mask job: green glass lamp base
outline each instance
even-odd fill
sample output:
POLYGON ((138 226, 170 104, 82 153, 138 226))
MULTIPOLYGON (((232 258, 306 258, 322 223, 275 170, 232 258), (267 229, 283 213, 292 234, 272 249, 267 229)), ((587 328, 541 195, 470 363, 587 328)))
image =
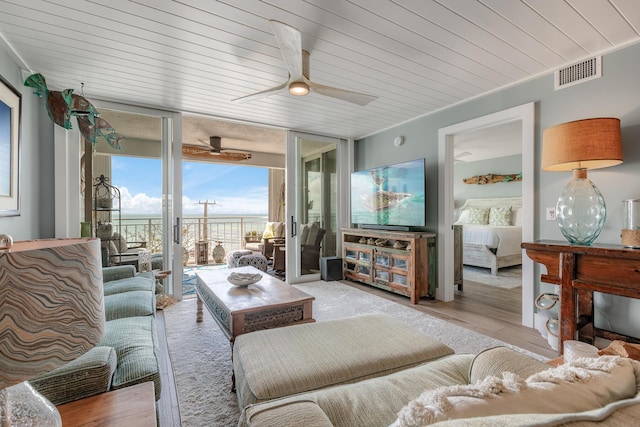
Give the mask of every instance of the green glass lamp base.
POLYGON ((597 238, 603 229, 606 219, 606 207, 604 199, 600 192, 586 176, 586 170, 575 170, 573 178, 562 191, 557 203, 557 222, 563 236, 572 244, 590 246, 597 238))
POLYGON ((60 415, 55 406, 33 388, 27 381, 0 390, 0 426, 16 426, 25 427, 36 426, 61 427, 62 423, 60 415))

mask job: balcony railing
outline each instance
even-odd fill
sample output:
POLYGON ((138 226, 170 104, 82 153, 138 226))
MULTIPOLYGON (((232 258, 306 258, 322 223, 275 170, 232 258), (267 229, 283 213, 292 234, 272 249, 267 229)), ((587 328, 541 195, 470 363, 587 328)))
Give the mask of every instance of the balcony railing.
MULTIPOLYGON (((212 260, 211 251, 219 241, 227 253, 244 247, 244 235, 252 231, 262 232, 265 228, 267 217, 244 217, 232 216, 228 217, 217 216, 208 218, 200 217, 182 218, 182 243, 184 254, 183 264, 195 264, 198 256, 196 243, 208 242, 208 250, 207 259, 212 260)), ((123 216, 121 222, 121 233, 129 243, 138 242, 145 242, 145 247, 153 253, 162 252, 162 218, 128 218, 123 216)), ((202 244, 197 246, 202 249, 202 244)))

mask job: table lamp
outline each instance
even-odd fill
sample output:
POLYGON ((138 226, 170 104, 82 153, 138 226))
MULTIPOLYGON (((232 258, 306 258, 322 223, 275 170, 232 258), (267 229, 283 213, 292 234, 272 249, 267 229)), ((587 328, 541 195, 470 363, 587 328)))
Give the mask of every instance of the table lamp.
POLYGON ((49 401, 33 389, 27 380, 44 374, 77 358, 99 343, 103 337, 105 328, 105 319, 100 244, 100 240, 96 238, 50 239, 13 242, 9 235, 0 235, 0 425, 41 426, 60 426, 61 422, 59 413, 49 401))
POLYGON ((622 150, 620 126, 620 120, 616 118, 592 118, 565 123, 546 129, 543 134, 542 169, 546 171, 573 171, 573 177, 559 196, 556 208, 556 216, 560 230, 566 239, 572 244, 589 245, 598 237, 606 221, 606 207, 604 199, 598 189, 587 177, 587 169, 594 169, 612 166, 622 163, 622 150))

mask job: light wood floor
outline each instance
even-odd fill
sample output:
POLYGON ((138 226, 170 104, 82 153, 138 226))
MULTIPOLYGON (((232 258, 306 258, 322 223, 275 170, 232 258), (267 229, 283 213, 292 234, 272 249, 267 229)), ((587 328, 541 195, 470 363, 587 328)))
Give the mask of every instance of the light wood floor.
MULTIPOLYGON (((421 299, 419 304, 413 306, 406 297, 365 285, 349 281, 341 281, 345 284, 420 311, 430 315, 503 341, 549 358, 554 358, 559 354, 549 347, 546 340, 534 329, 521 326, 521 289, 506 290, 486 285, 465 281, 463 293, 456 291, 455 301, 446 303, 432 300, 421 299)), ((180 417, 175 382, 167 348, 163 313, 160 309, 156 314, 161 364, 162 393, 157 405, 159 427, 180 427, 180 417)))
POLYGON ((546 339, 542 337, 538 331, 521 325, 521 288, 509 290, 473 282, 465 281, 463 287, 464 291, 456 291, 454 301, 446 303, 434 300, 421 299, 418 305, 410 304, 409 298, 356 282, 342 281, 342 283, 373 294, 480 333, 533 352, 549 358, 554 358, 558 356, 558 352, 550 348, 546 339))
POLYGON ((161 396, 156 405, 158 424, 159 427, 181 427, 181 423, 175 381, 172 367, 167 345, 164 314, 162 310, 156 310, 156 325, 160 358, 161 396))

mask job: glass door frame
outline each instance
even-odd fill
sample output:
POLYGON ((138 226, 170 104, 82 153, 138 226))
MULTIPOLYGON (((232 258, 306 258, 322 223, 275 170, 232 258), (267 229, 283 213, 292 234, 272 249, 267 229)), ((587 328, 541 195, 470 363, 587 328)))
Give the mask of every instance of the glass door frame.
MULTIPOLYGON (((107 109, 162 118, 161 162, 162 166, 162 188, 163 244, 163 265, 168 266, 172 273, 166 291, 177 299, 182 299, 182 267, 181 232, 176 233, 176 229, 173 225, 180 221, 182 214, 182 172, 181 168, 182 158, 182 115, 178 113, 106 101, 92 100, 96 109, 107 109), (174 253, 180 255, 174 257, 174 253)), ((55 214, 56 220, 56 237, 78 237, 80 233, 79 227, 81 215, 84 209, 80 200, 80 154, 82 139, 77 129, 67 131, 55 125, 54 144, 58 153, 54 166, 54 173, 56 184, 56 194, 60 193, 60 204, 56 196, 55 214), (76 181, 78 185, 69 185, 76 181), (70 145, 77 144, 77 148, 70 145), (57 220, 64 217, 64 221, 57 220)))
MULTIPOLYGON (((290 283, 300 283, 319 280, 321 274, 301 274, 300 257, 301 244, 299 239, 302 214, 302 203, 303 199, 300 192, 303 168, 299 141, 303 139, 330 143, 334 143, 336 147, 336 178, 337 182, 336 207, 336 233, 340 235, 340 230, 349 223, 350 211, 350 201, 349 185, 350 173, 353 169, 353 140, 305 133, 293 131, 288 131, 286 137, 286 194, 285 222, 287 227, 285 243, 286 255, 285 282, 290 283)), ((342 251, 341 238, 336 235, 336 253, 340 255, 342 251)))

